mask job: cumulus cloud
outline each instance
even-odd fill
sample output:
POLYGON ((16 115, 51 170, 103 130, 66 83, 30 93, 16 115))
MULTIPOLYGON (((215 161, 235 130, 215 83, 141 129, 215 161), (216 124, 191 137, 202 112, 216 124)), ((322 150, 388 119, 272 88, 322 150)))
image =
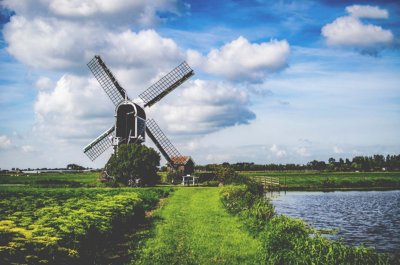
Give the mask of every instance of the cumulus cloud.
POLYGON ((334 146, 333 148, 333 152, 336 154, 340 154, 344 153, 343 149, 337 146, 334 146))
POLYGON ((189 86, 183 90, 181 96, 177 98, 167 105, 162 104, 158 107, 152 110, 152 114, 162 113, 161 118, 169 131, 175 133, 180 133, 199 134, 210 133, 226 127, 243 124, 247 124, 255 118, 255 114, 249 109, 249 97, 247 93, 231 84, 225 82, 196 80, 189 83, 189 86))
POLYGON ((389 30, 384 29, 380 26, 363 23, 360 18, 364 17, 367 18, 387 18, 388 14, 387 10, 380 9, 377 7, 355 5, 345 8, 351 15, 337 18, 335 21, 324 26, 321 31, 328 45, 358 48, 365 53, 376 53, 376 50, 382 47, 390 45, 394 39, 392 32, 389 30))
POLYGON ((33 146, 29 145, 25 145, 21 146, 21 149, 23 153, 27 153, 34 152, 35 150, 35 148, 33 146))
POLYGON ((388 11, 384 9, 380 9, 380 8, 376 6, 364 5, 354 5, 346 7, 346 11, 352 16, 355 17, 364 18, 381 19, 385 19, 389 17, 389 15, 388 11))
POLYGON ((1 149, 5 149, 7 148, 11 145, 11 141, 9 137, 5 135, 0 135, 0 151, 1 149))
POLYGON ((280 158, 285 157, 287 154, 285 150, 280 148, 275 144, 273 144, 269 150, 277 157, 280 158))
POLYGON ((40 76, 35 83, 35 87, 39 90, 48 90, 54 88, 55 85, 51 79, 47 77, 43 76, 40 76))
POLYGON ((205 57, 195 51, 188 51, 188 61, 195 66, 199 66, 206 72, 217 75, 221 75, 231 80, 247 79, 247 80, 260 82, 269 73, 280 70, 287 66, 287 62, 290 51, 290 46, 286 40, 272 40, 268 42, 259 43, 251 43, 245 38, 241 36, 238 39, 226 44, 218 49, 212 49, 205 57))
POLYGON ((34 107, 35 115, 37 120, 35 128, 35 132, 50 138, 58 140, 62 140, 74 138, 86 138, 95 136, 113 125, 113 108, 106 96, 99 96, 104 93, 97 84, 95 80, 71 75, 64 75, 57 83, 55 88, 49 91, 39 91, 34 107))
POLYGON ((38 17, 59 17, 65 19, 76 20, 76 19, 96 21, 96 23, 112 22, 113 25, 127 24, 126 23, 143 26, 149 26, 153 25, 161 20, 157 12, 169 12, 175 14, 180 14, 175 0, 157 0, 153 1, 139 0, 117 0, 113 1, 103 0, 74 0, 70 1, 56 0, 21 0, 17 1, 11 0, 3 0, 2 5, 27 18, 38 17))
POLYGON ((307 157, 311 155, 307 148, 305 147, 297 147, 296 149, 295 147, 295 152, 299 155, 303 157, 307 157))
POLYGON ((329 45, 339 45, 353 47, 366 47, 376 45, 383 45, 390 44, 393 40, 393 35, 390 30, 386 30, 381 27, 370 24, 364 24, 358 19, 354 17, 346 16, 348 17, 339 17, 333 22, 324 26, 322 29, 322 33, 326 40, 329 45))
POLYGON ((21 16, 13 16, 10 22, 4 27, 4 36, 8 44, 8 51, 19 60, 28 65, 36 68, 65 70, 74 71, 83 69, 85 65, 94 55, 99 53, 111 59, 113 64, 125 64, 129 63, 137 65, 144 65, 153 64, 158 59, 163 58, 162 61, 178 60, 183 57, 174 41, 170 39, 163 38, 153 30, 143 30, 136 33, 128 29, 119 31, 115 31, 98 25, 92 24, 82 25, 81 23, 40 17, 29 20, 21 16))

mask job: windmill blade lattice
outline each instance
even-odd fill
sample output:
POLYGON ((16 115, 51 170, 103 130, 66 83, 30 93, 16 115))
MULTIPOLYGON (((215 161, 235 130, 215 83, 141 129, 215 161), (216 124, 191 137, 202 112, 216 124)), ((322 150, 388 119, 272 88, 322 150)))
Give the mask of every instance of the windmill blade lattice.
POLYGON ((194 74, 193 70, 190 67, 186 62, 182 62, 180 65, 175 68, 165 76, 151 86, 145 91, 138 96, 144 101, 145 105, 144 106, 150 107, 188 79, 194 74))
POLYGON ((89 68, 111 100, 114 104, 116 106, 125 99, 125 97, 129 100, 127 96, 126 91, 121 87, 116 79, 112 73, 105 64, 103 60, 97 55, 87 64, 89 68))
POLYGON ((115 126, 112 126, 111 128, 106 131, 84 148, 84 153, 93 161, 105 151, 112 145, 112 141, 113 140, 109 139, 115 136, 115 126))
POLYGON ((152 119, 149 120, 147 120, 146 125, 146 132, 148 136, 149 136, 160 151, 168 162, 172 165, 184 164, 184 158, 179 152, 173 145, 161 130, 157 123, 152 119))

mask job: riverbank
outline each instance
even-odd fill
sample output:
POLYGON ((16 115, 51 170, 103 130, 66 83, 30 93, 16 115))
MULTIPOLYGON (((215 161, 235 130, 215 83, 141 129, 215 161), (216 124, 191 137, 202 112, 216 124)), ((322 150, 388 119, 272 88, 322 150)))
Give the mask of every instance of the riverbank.
POLYGON ((254 178, 267 176, 279 180, 281 190, 296 191, 323 191, 346 190, 389 190, 400 189, 400 172, 334 172, 302 171, 290 171, 286 172, 270 171, 243 171, 238 173, 239 175, 254 178))

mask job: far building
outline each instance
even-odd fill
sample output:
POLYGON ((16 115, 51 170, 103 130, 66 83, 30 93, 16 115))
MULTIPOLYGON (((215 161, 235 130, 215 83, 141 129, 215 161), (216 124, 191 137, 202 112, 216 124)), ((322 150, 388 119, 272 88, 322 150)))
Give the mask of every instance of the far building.
MULTIPOLYGON (((193 173, 194 171, 194 162, 190 156, 174 156, 170 158, 175 166, 175 170, 181 175, 189 175, 193 173)), ((171 170, 172 171, 173 170, 169 164, 168 166, 170 171, 171 170)))

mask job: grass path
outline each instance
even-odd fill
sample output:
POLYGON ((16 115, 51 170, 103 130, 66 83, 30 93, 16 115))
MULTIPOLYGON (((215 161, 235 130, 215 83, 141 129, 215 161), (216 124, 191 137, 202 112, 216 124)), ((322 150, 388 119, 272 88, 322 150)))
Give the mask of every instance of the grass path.
POLYGON ((134 262, 136 264, 257 264, 257 252, 260 244, 257 240, 250 237, 247 232, 242 229, 238 220, 230 215, 223 209, 219 199, 219 188, 178 188, 168 200, 165 206, 158 210, 155 214, 155 224, 150 236, 139 248, 139 259, 134 262))

